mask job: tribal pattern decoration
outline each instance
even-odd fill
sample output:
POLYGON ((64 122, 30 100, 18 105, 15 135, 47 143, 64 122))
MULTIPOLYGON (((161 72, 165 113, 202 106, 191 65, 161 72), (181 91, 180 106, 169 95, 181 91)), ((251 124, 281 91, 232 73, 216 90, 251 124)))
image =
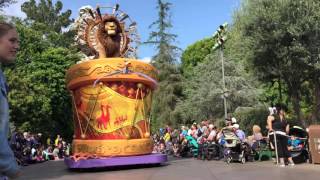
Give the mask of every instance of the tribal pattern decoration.
POLYGON ((113 7, 101 7, 97 6, 95 10, 90 6, 84 6, 80 8, 79 17, 74 23, 73 27, 77 32, 75 39, 78 45, 82 52, 85 56, 85 59, 108 58, 113 57, 117 57, 136 58, 137 54, 137 47, 140 43, 140 39, 137 33, 136 26, 136 22, 133 22, 129 16, 125 13, 119 9, 119 5, 117 4, 113 7), (100 13, 102 9, 111 11, 104 14, 100 13))

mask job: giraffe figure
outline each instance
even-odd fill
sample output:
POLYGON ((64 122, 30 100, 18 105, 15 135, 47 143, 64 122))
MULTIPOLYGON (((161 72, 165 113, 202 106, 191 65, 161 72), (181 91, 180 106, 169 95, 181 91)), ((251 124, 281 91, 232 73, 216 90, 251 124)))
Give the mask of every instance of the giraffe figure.
POLYGON ((111 106, 107 105, 102 105, 102 103, 100 108, 101 110, 101 116, 97 118, 98 126, 99 129, 105 129, 107 128, 107 124, 110 124, 110 113, 109 109, 111 109, 111 106))

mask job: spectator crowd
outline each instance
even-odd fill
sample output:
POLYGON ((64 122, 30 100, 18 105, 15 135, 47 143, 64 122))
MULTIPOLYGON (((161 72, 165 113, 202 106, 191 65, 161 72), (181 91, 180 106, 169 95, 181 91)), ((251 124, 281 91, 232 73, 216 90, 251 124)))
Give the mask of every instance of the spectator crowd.
POLYGON ((63 138, 59 135, 56 136, 55 139, 48 137, 46 140, 41 133, 35 134, 28 132, 13 132, 9 140, 10 146, 13 151, 17 161, 19 165, 25 166, 30 164, 43 162, 50 160, 58 160, 70 155, 70 149, 71 147, 69 143, 66 143, 63 138))

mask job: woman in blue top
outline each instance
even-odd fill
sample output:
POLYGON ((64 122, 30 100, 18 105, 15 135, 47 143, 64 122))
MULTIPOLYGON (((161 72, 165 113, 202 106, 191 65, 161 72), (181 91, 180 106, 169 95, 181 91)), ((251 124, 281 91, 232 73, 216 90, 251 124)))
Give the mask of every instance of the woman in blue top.
MULTIPOLYGON (((9 122, 9 108, 7 96, 8 90, 5 78, 1 69, 0 70, 0 86, 1 90, 0 97, 0 153, 0 180, 6 179, 6 175, 11 178, 17 177, 20 173, 20 171, 17 164, 13 153, 9 146, 8 142, 9 122)), ((18 34, 14 26, 10 24, 4 22, 0 22, 0 63, 5 64, 13 63, 16 57, 17 52, 19 48, 19 39, 18 34)))

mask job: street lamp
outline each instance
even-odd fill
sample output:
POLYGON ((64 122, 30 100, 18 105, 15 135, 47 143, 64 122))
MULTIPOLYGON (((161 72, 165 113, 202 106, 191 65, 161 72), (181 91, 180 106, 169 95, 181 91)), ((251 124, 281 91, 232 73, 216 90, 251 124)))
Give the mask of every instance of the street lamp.
POLYGON ((224 110, 225 118, 227 118, 227 107, 226 98, 227 90, 225 86, 225 81, 224 68, 224 64, 223 47, 224 43, 227 39, 226 33, 227 29, 227 27, 228 23, 223 23, 225 24, 220 25, 217 31, 213 34, 213 38, 216 38, 216 42, 213 47, 212 50, 216 50, 218 47, 220 50, 220 56, 222 68, 222 76, 223 88, 223 92, 224 110))

